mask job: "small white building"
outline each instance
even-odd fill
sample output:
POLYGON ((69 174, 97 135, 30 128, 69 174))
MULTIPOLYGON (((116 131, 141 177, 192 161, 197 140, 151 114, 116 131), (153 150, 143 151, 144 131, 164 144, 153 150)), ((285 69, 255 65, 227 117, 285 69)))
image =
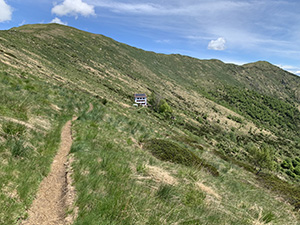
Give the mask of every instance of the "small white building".
POLYGON ((146 94, 134 94, 135 103, 142 106, 147 106, 147 98, 146 94))

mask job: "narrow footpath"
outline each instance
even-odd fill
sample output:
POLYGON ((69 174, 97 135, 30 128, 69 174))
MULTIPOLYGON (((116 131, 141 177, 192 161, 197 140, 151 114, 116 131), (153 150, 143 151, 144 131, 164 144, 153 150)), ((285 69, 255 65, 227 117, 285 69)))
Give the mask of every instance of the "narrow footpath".
MULTIPOLYGON (((27 225, 58 225, 71 224, 73 219, 66 218, 66 212, 69 208, 68 204, 73 203, 75 199, 69 199, 75 197, 75 194, 70 193, 68 189, 71 185, 68 173, 70 164, 68 161, 68 155, 72 145, 72 141, 71 126, 72 121, 71 120, 66 123, 62 129, 61 136, 61 141, 60 146, 58 152, 53 161, 50 172, 46 178, 41 182, 36 198, 33 202, 31 207, 28 212, 28 219, 20 224, 27 225)), ((73 119, 74 120, 78 119, 75 116, 73 119)))

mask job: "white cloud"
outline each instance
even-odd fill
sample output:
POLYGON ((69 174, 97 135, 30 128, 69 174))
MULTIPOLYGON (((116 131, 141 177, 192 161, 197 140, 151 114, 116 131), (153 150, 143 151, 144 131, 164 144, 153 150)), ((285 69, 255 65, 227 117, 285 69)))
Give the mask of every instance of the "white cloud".
POLYGON ((293 70, 298 69, 294 66, 288 65, 275 65, 285 70, 293 70))
POLYGON ((119 3, 117 4, 113 4, 109 6, 112 10, 112 11, 117 12, 138 13, 155 14, 161 10, 156 6, 152 4, 133 4, 119 3))
POLYGON ((26 20, 23 20, 19 25, 19 26, 23 26, 26 22, 26 20))
POLYGON ((208 45, 208 49, 214 50, 218 50, 220 51, 225 50, 226 46, 225 48, 226 40, 222 37, 221 37, 216 40, 211 40, 208 45))
POLYGON ((57 17, 53 19, 50 23, 55 23, 63 25, 67 25, 67 22, 62 22, 61 19, 60 19, 57 17))
POLYGON ((196 15, 213 12, 220 11, 220 12, 236 10, 242 7, 248 7, 250 3, 234 2, 228 0, 208 1, 204 1, 196 2, 192 0, 186 0, 183 5, 182 0, 174 0, 171 2, 163 2, 160 0, 153 0, 149 2, 145 3, 140 3, 140 1, 120 2, 120 1, 90 0, 86 0, 96 6, 100 7, 107 8, 116 13, 133 13, 137 14, 160 15, 182 15, 187 16, 196 15))
POLYGON ((171 41, 168 39, 164 39, 162 40, 155 40, 156 43, 162 43, 169 44, 171 41))
MULTIPOLYGON (((300 24, 300 14, 298 13, 300 5, 300 1, 273 1, 245 0, 241 1, 233 0, 171 0, 94 0, 83 0, 88 4, 93 6, 101 12, 101 16, 108 18, 118 24, 130 29, 142 28, 143 32, 149 31, 158 44, 167 38, 163 36, 156 35, 155 31, 159 30, 172 35, 176 40, 186 41, 196 49, 203 46, 209 49, 218 50, 231 49, 225 53, 233 55, 233 58, 241 58, 251 55, 251 60, 255 61, 256 58, 271 61, 275 58, 281 58, 300 59, 300 32, 298 28, 300 24), (215 40, 219 37, 227 38, 224 40, 215 40), (275 17, 279 19, 274 20, 275 17)), ((209 51, 208 55, 213 54, 219 54, 214 51, 209 51)), ((295 71, 300 69, 292 69, 295 71)))
POLYGON ((81 1, 83 0, 64 0, 64 2, 62 4, 56 5, 52 8, 52 13, 57 15, 60 16, 74 16, 77 18, 79 14, 80 15, 87 17, 88 16, 95 15, 94 6, 88 4, 84 2, 81 1))
POLYGON ((8 5, 4 0, 0 0, 0 22, 9 21, 11 20, 12 15, 12 11, 13 11, 11 7, 11 6, 8 5))
POLYGON ((239 66, 244 65, 250 62, 236 60, 226 59, 220 59, 225 63, 230 64, 241 65, 239 66))
POLYGON ((294 74, 300 75, 300 71, 299 68, 300 70, 299 66, 285 65, 275 65, 281 68, 282 69, 294 74))

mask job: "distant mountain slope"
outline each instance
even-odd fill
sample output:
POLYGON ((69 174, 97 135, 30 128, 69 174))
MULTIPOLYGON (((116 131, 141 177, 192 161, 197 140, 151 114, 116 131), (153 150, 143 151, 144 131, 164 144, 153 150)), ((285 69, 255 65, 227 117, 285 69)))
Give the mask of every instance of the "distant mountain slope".
POLYGON ((167 80, 174 84, 190 88, 194 90, 202 89, 209 90, 218 88, 221 85, 227 85, 238 86, 256 90, 265 94, 300 101, 300 78, 266 62, 258 62, 239 66, 231 64, 226 64, 218 60, 201 60, 185 56, 177 55, 166 55, 143 51, 115 41, 109 38, 99 35, 92 34, 69 27, 56 24, 27 25, 6 31, 1 31, 1 45, 2 57, 13 57, 17 65, 14 65, 26 68, 30 62, 30 70, 42 71, 50 77, 54 73, 67 79, 70 77, 75 77, 83 79, 82 74, 90 74, 94 76, 87 78, 99 83, 99 85, 110 86, 102 80, 106 80, 116 81, 116 76, 124 78, 124 81, 118 79, 121 86, 131 88, 132 86, 144 88, 155 88, 164 89, 159 83, 163 80, 167 80), (143 82, 139 83, 142 78, 143 82), (27 58, 29 62, 25 62, 27 58))

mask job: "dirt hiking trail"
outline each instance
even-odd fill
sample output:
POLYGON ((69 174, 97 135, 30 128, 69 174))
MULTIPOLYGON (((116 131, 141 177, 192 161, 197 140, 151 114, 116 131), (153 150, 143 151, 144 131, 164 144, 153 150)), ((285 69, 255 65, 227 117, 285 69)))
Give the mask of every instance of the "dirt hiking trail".
MULTIPOLYGON (((66 213, 69 208, 73 205, 75 197, 74 189, 71 185, 70 175, 69 173, 71 164, 70 159, 68 162, 68 155, 72 145, 72 141, 71 126, 72 121, 71 120, 66 123, 62 129, 61 136, 61 141, 59 149, 54 159, 52 164, 50 173, 44 179, 41 183, 35 199, 32 204, 28 212, 28 219, 20 223, 23 225, 56 225, 71 224, 74 220, 75 215, 69 215, 66 219, 66 213)), ((75 116, 73 119, 74 120, 78 119, 75 116)))

